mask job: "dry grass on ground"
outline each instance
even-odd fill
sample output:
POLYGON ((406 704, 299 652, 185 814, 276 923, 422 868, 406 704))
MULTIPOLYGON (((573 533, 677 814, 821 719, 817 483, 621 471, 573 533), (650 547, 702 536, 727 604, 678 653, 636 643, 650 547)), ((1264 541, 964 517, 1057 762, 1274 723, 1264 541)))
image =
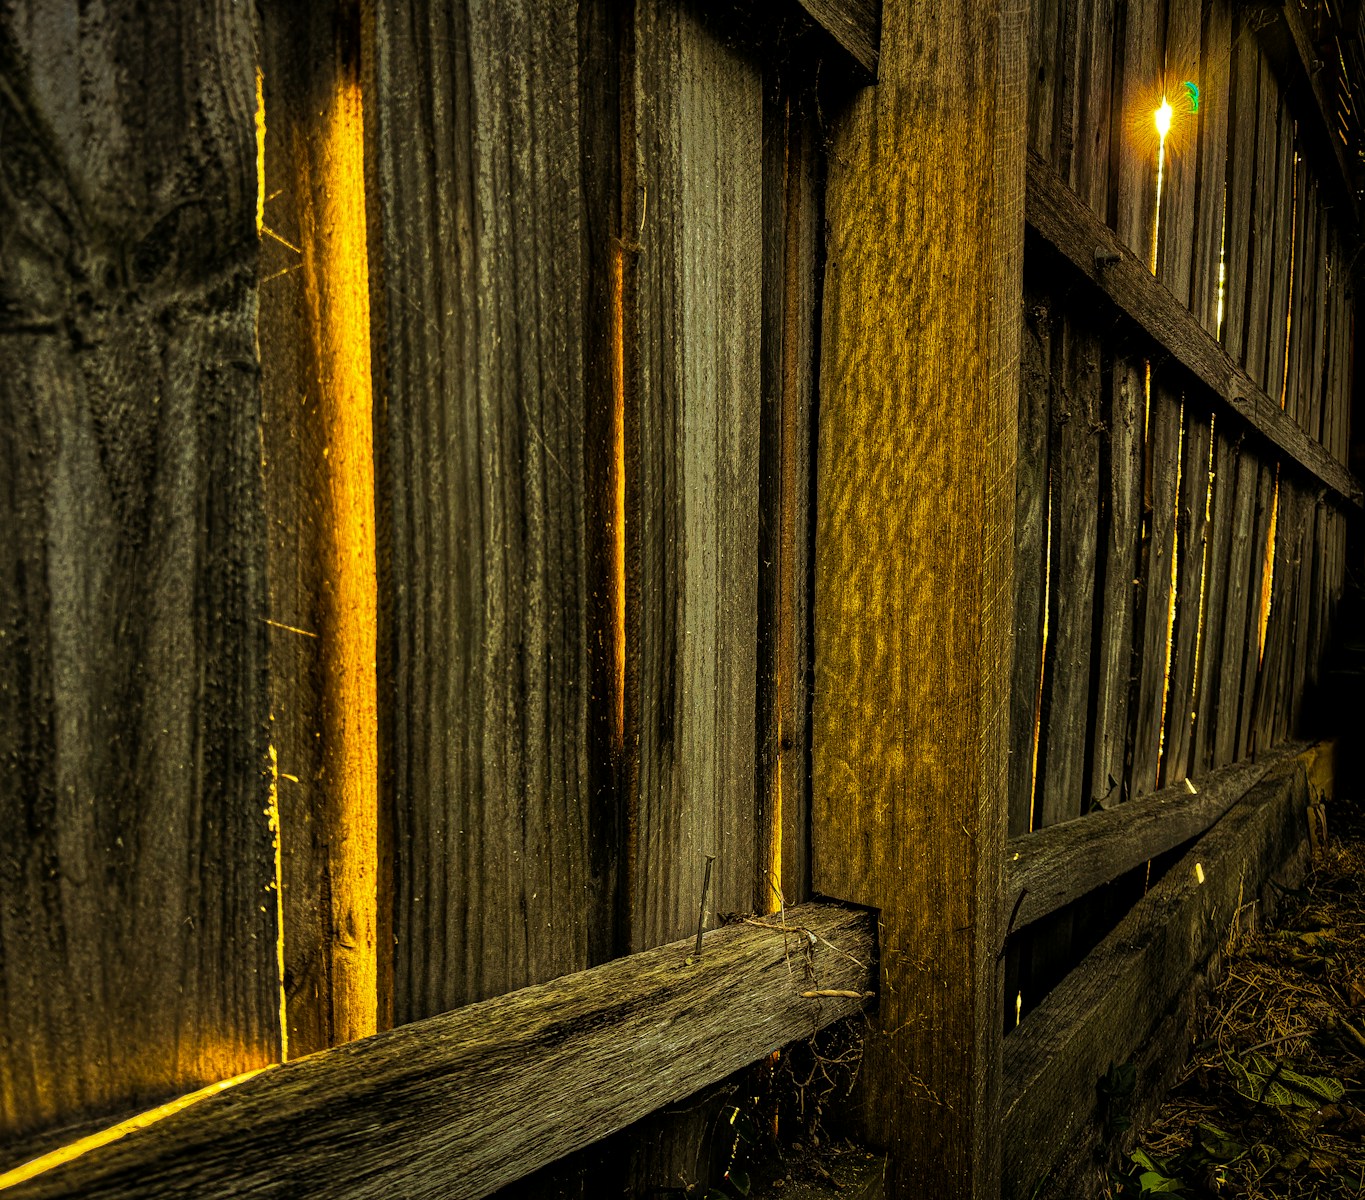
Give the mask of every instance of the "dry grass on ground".
POLYGON ((1365 886, 1365 801, 1337 801, 1329 809, 1333 838, 1300 891, 1285 895, 1275 927, 1245 937, 1226 954, 1221 980, 1201 1014, 1199 1038, 1186 1072, 1152 1125, 1143 1131, 1127 1176, 1114 1181, 1113 1196, 1182 1196, 1189 1200, 1365 1197, 1365 886))

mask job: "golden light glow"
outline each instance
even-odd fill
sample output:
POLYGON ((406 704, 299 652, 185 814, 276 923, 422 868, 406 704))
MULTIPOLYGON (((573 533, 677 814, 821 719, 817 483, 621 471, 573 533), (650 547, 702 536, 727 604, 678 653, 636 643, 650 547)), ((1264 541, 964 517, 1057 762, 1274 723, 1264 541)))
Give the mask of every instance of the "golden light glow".
POLYGON ((1155 125, 1160 138, 1164 141, 1169 133, 1173 114, 1173 109, 1164 95, 1161 104, 1154 114, 1155 125))
POLYGON ((257 159, 256 228, 259 238, 264 228, 264 208, 266 191, 265 176, 265 154, 266 132, 263 92, 263 71, 258 67, 255 72, 256 101, 255 118, 256 151, 257 159))
POLYGON ((626 650, 626 577, 625 560, 626 538, 625 401, 624 323, 625 319, 624 281, 624 248, 619 241, 613 241, 611 255, 611 313, 612 453, 609 485, 612 504, 611 612, 613 631, 613 660, 614 746, 619 753, 624 747, 626 650))
POLYGON ((1015 1012, 1015 1026, 1017 1027, 1021 1021, 1022 1011, 1022 990, 1016 993, 1015 1012))
POLYGON ((1220 236, 1218 275, 1216 328, 1215 336, 1220 340, 1225 316, 1226 267, 1225 253, 1226 233, 1226 183, 1224 189, 1223 209, 1220 236))
POLYGON ((327 498, 325 671, 324 680, 325 769, 334 789, 328 844, 333 1019, 335 1039, 343 1042, 373 1034, 377 1028, 378 787, 377 782, 377 586, 371 352, 362 93, 357 80, 339 85, 320 121, 321 187, 315 188, 315 227, 305 262, 306 292, 311 306, 321 378, 319 413, 324 437, 327 498))
POLYGON ((197 1103, 238 1085, 270 1068, 263 1067, 217 1082, 100 1130, 0 1174, 0 1191, 9 1189, 112 1143, 134 1132, 148 1127, 197 1103))

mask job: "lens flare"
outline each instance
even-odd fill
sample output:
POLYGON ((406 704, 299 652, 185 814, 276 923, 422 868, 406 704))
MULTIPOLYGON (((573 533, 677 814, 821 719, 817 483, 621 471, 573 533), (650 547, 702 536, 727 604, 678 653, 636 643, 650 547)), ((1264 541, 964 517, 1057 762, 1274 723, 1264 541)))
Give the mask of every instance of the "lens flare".
POLYGON ((1169 132, 1173 115, 1173 110, 1168 100, 1163 96, 1162 104, 1155 112, 1154 116, 1156 127, 1160 137, 1164 140, 1169 132))

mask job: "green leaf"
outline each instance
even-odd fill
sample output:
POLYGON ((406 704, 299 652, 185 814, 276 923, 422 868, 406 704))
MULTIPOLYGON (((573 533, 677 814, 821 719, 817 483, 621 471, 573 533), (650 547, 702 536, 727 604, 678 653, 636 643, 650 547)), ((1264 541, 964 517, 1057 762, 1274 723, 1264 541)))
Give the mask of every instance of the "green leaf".
POLYGON ((1254 1102, 1276 1107, 1316 1108, 1324 1102, 1333 1103, 1341 1099, 1345 1091, 1345 1085, 1331 1076, 1306 1076, 1260 1053, 1251 1052, 1242 1061, 1225 1054, 1224 1063, 1238 1093, 1254 1102))
POLYGON ((1201 1123, 1198 1127, 1199 1142, 1204 1151, 1216 1162, 1224 1164, 1234 1161, 1246 1153, 1246 1148, 1226 1133, 1211 1124, 1201 1123))
POLYGON ((751 1190, 751 1180, 747 1173, 740 1171, 732 1171, 726 1176, 731 1184, 741 1196, 748 1196, 751 1190))

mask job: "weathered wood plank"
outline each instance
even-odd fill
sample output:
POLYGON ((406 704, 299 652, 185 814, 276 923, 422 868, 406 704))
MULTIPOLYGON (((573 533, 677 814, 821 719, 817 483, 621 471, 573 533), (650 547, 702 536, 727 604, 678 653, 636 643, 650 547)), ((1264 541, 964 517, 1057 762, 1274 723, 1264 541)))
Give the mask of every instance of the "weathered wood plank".
POLYGON ((264 501, 261 487, 255 285, 258 258, 255 51, 251 10, 226 2, 167 9, 151 22, 137 5, 118 2, 87 9, 20 2, 0 12, 0 502, 7 517, 0 538, 0 1041, 0 1142, 84 1116, 126 1110, 277 1059, 280 1049, 274 857, 266 812, 270 802, 264 501))
POLYGON ((639 365, 633 415, 640 508, 635 527, 629 653, 626 743, 637 756, 631 767, 630 945, 638 950, 679 936, 696 925, 708 855, 716 856, 709 911, 752 911, 760 901, 756 822, 759 427, 761 412, 763 78, 758 67, 712 34, 695 15, 669 0, 639 0, 635 12, 632 212, 640 226, 636 284, 639 365))
POLYGON ((1021 929, 1207 830, 1259 780, 1274 760, 1274 756, 1232 764, 1195 779, 1192 793, 1184 780, 1108 811, 1096 813, 1010 839, 1006 844, 1005 892, 1014 919, 1013 932, 1021 929))
POLYGON ((989 1196, 999 1189, 995 1078, 1000 1030, 1000 873, 1006 817, 1014 487, 1026 77, 1023 5, 985 0, 886 0, 879 86, 857 96, 833 129, 829 165, 816 548, 816 690, 813 756, 813 882, 822 894, 853 897, 880 908, 883 1001, 865 1060, 864 1121, 892 1153, 892 1195, 913 1196, 931 1186, 961 1196, 989 1196), (902 220, 911 195, 919 218, 902 220))
POLYGON ((1237 924, 1242 904, 1259 895, 1286 865, 1294 866, 1306 837, 1304 818, 1308 785, 1302 756, 1276 764, 1138 904, 1104 941, 1005 1041, 1004 1135, 1014 1150, 1007 1164, 1003 1190, 1006 1197, 1033 1197, 1074 1138, 1096 1117, 1097 1084, 1112 1064, 1126 1061, 1140 1048, 1168 1008, 1237 924))
POLYGON ((818 128, 806 107, 810 99, 769 83, 764 111, 763 409, 760 448, 759 590, 762 753, 760 763, 761 844, 758 851, 760 912, 809 896, 809 724, 811 521, 818 257, 823 218, 818 128))
POLYGON ((442 5, 386 0, 375 5, 374 148, 378 182, 380 304, 385 337, 377 442, 381 457, 384 629, 381 704, 391 715, 382 746, 395 823, 394 1020, 404 1022, 582 967, 611 906, 588 854, 596 819, 589 788, 589 592, 600 584, 588 559, 586 455, 584 368, 585 261, 578 38, 564 38, 562 8, 551 3, 442 5))
POLYGON ((1100 338, 1083 315, 1076 313, 1061 317, 1054 361, 1059 385, 1051 390, 1049 476, 1051 578, 1057 585, 1049 589, 1048 632, 1041 715, 1043 747, 1034 805, 1034 826, 1048 825, 1082 815, 1086 802, 1085 770, 1091 710, 1091 659, 1095 588, 1101 416, 1100 338))
POLYGON ((1296 192, 1293 119, 1281 94, 1278 98, 1278 126, 1275 173, 1276 189, 1273 200, 1274 226, 1271 242, 1273 262, 1272 281, 1266 315, 1268 342, 1265 387, 1271 398, 1283 408, 1287 406, 1288 371, 1288 338, 1290 330, 1293 274, 1296 264, 1296 192))
POLYGON ((1273 571, 1278 520, 1278 465, 1260 459, 1257 468, 1255 508, 1249 541, 1249 578, 1247 588, 1248 611, 1246 633, 1244 639, 1241 696, 1234 756, 1239 758, 1254 752, 1256 746, 1252 735, 1256 693, 1263 659, 1270 604, 1273 597, 1273 571))
POLYGON ((1224 636, 1236 507, 1236 481, 1241 433, 1230 434, 1225 427, 1226 422, 1216 422, 1212 466, 1210 514, 1207 550, 1204 626, 1199 648, 1198 687, 1195 704, 1194 761, 1201 772, 1231 760, 1218 761, 1217 741, 1221 712, 1225 703, 1236 706, 1236 695, 1223 693, 1224 636))
POLYGON ((1359 221, 1359 202, 1341 138, 1336 134, 1337 122, 1333 119, 1334 105, 1323 83, 1318 54, 1314 47, 1306 16, 1298 4, 1277 0, 1268 0, 1253 7, 1255 36, 1286 86, 1286 93, 1310 152, 1315 170, 1331 192, 1334 206, 1340 208, 1354 224, 1359 221))
POLYGON ((1304 428, 1316 427, 1311 424, 1317 412, 1307 392, 1305 374, 1313 340, 1313 322, 1316 311, 1316 285, 1320 264, 1317 239, 1317 187, 1306 160, 1300 156, 1296 169, 1296 219, 1293 280, 1285 398, 1285 410, 1304 428))
POLYGON ((1223 606, 1224 616, 1218 678, 1217 706, 1213 766, 1220 766, 1233 762, 1238 756, 1238 736, 1240 712, 1244 696, 1243 687, 1246 643, 1256 635, 1250 624, 1249 580, 1253 550, 1252 544, 1260 470, 1259 461, 1242 439, 1237 445, 1231 519, 1231 535, 1223 606))
POLYGON ((1247 373, 1279 406, 1278 380, 1273 386, 1269 380, 1268 353, 1272 338, 1272 292, 1277 263, 1275 232, 1279 152, 1279 96, 1274 74, 1264 57, 1260 55, 1258 65, 1257 115, 1254 175, 1252 179, 1248 253, 1244 366, 1247 373))
MULTIPOLYGON (((1234 412, 1281 452, 1352 505, 1360 505, 1360 487, 1347 470, 1281 410, 1277 400, 1273 400, 1237 366, 1184 306, 1179 304, 1083 205, 1046 165, 1031 157, 1028 166, 1028 218, 1033 228, 1179 364, 1211 389, 1219 401, 1219 411, 1234 412), (1097 265, 1097 256, 1116 256, 1105 265, 1097 265)), ((1233 303, 1231 285, 1233 268, 1229 265, 1229 303, 1233 303)))
POLYGON ((1112 160, 1112 141, 1115 126, 1120 125, 1123 117, 1113 115, 1113 76, 1116 6, 1106 0, 1076 0, 1072 5, 1077 32, 1075 139, 1071 162, 1070 182, 1076 192, 1102 220, 1107 216, 1113 179, 1112 160))
POLYGON ((1196 114, 1190 113, 1190 97, 1182 82, 1199 78, 1201 38, 1201 0, 1168 0, 1164 65, 1161 73, 1163 97, 1173 110, 1170 130, 1165 142, 1160 203, 1160 223, 1155 274, 1180 303, 1192 306, 1191 283, 1196 234, 1195 213, 1198 176, 1199 125, 1196 114))
POLYGON ((0 1175, 15 1200, 78 1194, 85 1197, 198 1196, 210 1191, 260 1197, 343 1192, 354 1197, 481 1197, 595 1140, 863 1007, 873 977, 874 923, 870 915, 825 904, 788 909, 787 928, 738 924, 706 934, 699 963, 689 939, 418 1022, 269 1070, 86 1155, 20 1180, 0 1175))
POLYGON ((1192 746, 1197 692, 1198 641, 1206 615, 1207 553, 1210 480, 1213 440, 1209 415, 1187 396, 1181 454, 1179 498, 1177 503, 1175 596, 1171 640, 1169 680, 1165 709, 1165 728, 1161 770, 1162 783, 1174 783, 1191 774, 1195 759, 1192 746))
POLYGON ((1046 161, 1053 161, 1063 76, 1068 66, 1062 53, 1062 40, 1067 0, 1029 0, 1028 115, 1028 146, 1046 161))
POLYGON ((1050 519, 1049 423, 1051 404, 1052 322, 1050 295, 1026 289, 1023 302, 1017 441, 1014 579, 1014 641, 1010 701, 1010 758, 1008 792, 1009 834, 1025 833, 1032 827, 1044 662, 1043 630, 1050 569, 1047 532, 1050 519))
POLYGON ((1135 622, 1137 684, 1129 797, 1153 791, 1159 785, 1171 655, 1173 576, 1178 570, 1176 505, 1179 493, 1185 405, 1181 393, 1155 370, 1151 373, 1146 457, 1143 592, 1135 622))
POLYGON ((1224 234, 1224 315, 1220 338, 1233 363, 1244 364, 1248 316, 1252 213, 1255 190, 1257 131, 1259 110, 1260 54, 1244 13, 1236 12, 1233 19, 1225 221, 1224 234))
POLYGON ((1197 180, 1195 210, 1195 238, 1190 301, 1190 307, 1205 329, 1217 339, 1222 311, 1222 265, 1227 172, 1230 95, 1232 13, 1230 4, 1214 2, 1205 5, 1201 41, 1201 69, 1196 79, 1202 92, 1198 120, 1197 180))
POLYGON ((288 1053, 297 1056, 377 1031, 378 850, 376 660, 376 578, 369 312, 358 9, 337 3, 262 9, 265 194, 258 335, 262 364, 262 453, 269 520, 271 738, 276 754, 282 873, 288 1053))
POLYGON ((1161 102, 1166 0, 1130 0, 1125 8, 1122 32, 1116 47, 1115 83, 1121 89, 1117 112, 1124 114, 1115 131, 1115 230, 1118 240, 1151 272, 1157 268, 1153 255, 1156 212, 1157 150, 1153 119, 1161 102))

